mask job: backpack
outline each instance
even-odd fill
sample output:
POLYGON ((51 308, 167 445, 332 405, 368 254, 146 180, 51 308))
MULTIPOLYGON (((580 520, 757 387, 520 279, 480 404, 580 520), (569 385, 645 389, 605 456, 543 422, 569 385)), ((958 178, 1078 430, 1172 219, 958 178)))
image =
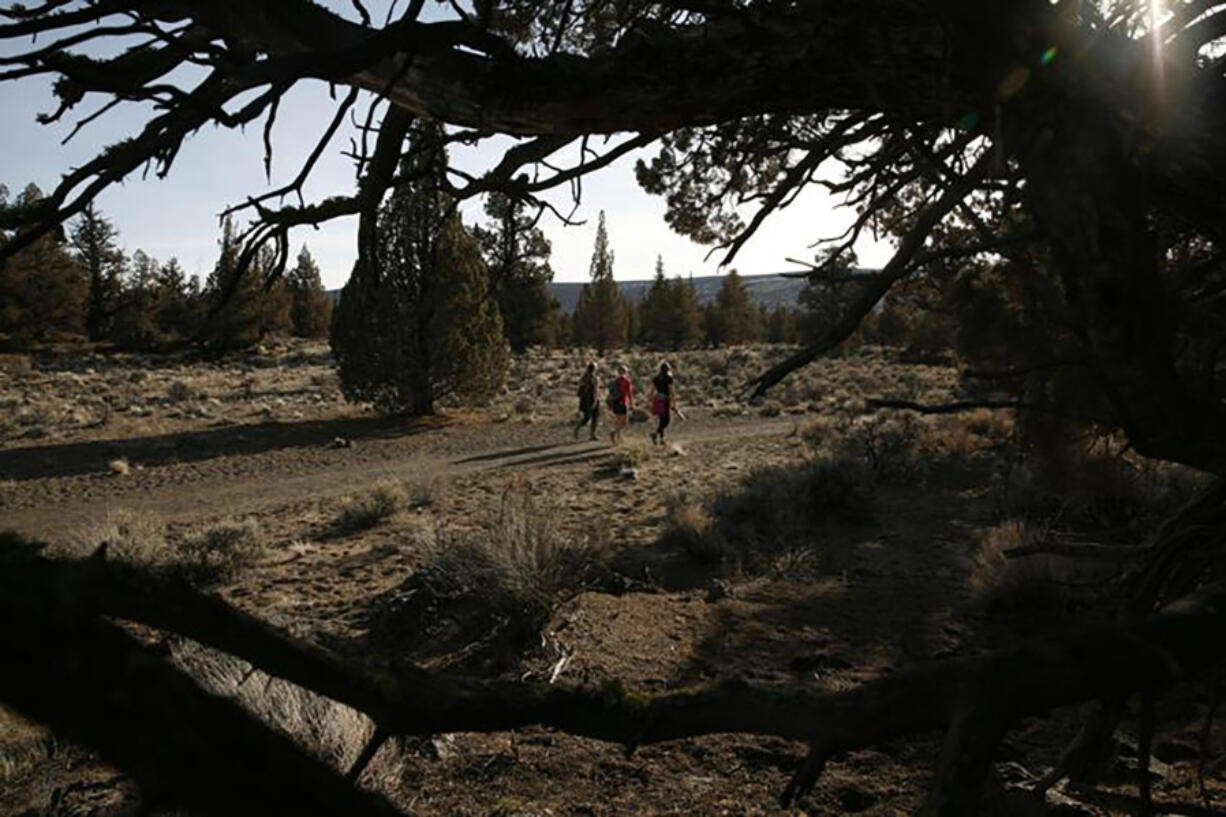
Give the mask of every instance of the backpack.
POLYGON ((616 379, 611 380, 608 387, 608 400, 611 404, 620 401, 622 398, 619 380, 615 378, 616 379))
POLYGON ((582 402, 589 403, 594 402, 596 397, 596 381, 594 377, 585 374, 581 380, 577 391, 577 395, 582 402))

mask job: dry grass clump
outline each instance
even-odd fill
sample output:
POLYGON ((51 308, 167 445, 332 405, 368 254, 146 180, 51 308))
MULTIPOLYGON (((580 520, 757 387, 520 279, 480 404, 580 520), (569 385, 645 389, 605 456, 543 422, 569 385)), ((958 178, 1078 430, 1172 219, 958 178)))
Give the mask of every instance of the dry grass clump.
POLYGON ((1038 554, 1010 558, 1009 551, 1040 544, 1048 538, 1048 528, 1037 523, 1013 519, 988 529, 982 533, 968 579, 968 586, 974 599, 991 611, 1003 613, 1024 611, 1034 613, 1060 611, 1066 608, 1071 597, 1071 586, 1078 575, 1071 559, 1052 555, 1038 554))
POLYGON ((161 570, 170 560, 170 551, 166 540, 164 523, 156 515, 125 509, 110 512, 100 521, 76 531, 70 538, 67 555, 78 557, 88 556, 102 546, 106 546, 107 557, 152 570, 161 570))
POLYGON ((116 458, 108 461, 108 468, 113 475, 120 476, 127 476, 131 471, 131 466, 129 462, 126 458, 116 458))
POLYGON ((714 519, 709 511, 702 503, 690 500, 683 495, 675 494, 666 497, 666 526, 660 540, 662 545, 679 547, 696 562, 702 564, 714 564, 722 562, 732 554, 728 545, 716 528, 714 519))
POLYGON ((197 585, 214 584, 234 577, 238 571, 254 562, 265 552, 265 542, 259 522, 253 518, 236 519, 230 518, 194 528, 184 535, 169 566, 170 570, 197 585))
POLYGON ((612 464, 615 469, 622 470, 636 468, 643 466, 651 459, 652 451, 648 441, 640 437, 623 437, 620 443, 612 452, 612 464))
POLYGON ((56 741, 52 733, 43 727, 22 717, 14 712, 0 705, 0 782, 14 779, 28 772, 55 753, 56 741))
POLYGON ((540 644, 540 632, 556 608, 564 601, 606 577, 608 553, 600 536, 568 535, 561 530, 556 509, 539 503, 527 489, 513 488, 504 493, 497 515, 472 530, 438 526, 431 537, 413 544, 424 552, 424 565, 403 584, 376 604, 369 624, 372 638, 391 641, 423 665, 454 672, 498 673, 519 667, 526 655, 540 644))
POLYGON ((391 518, 409 503, 410 494, 403 483, 388 479, 380 482, 362 494, 343 498, 340 512, 334 526, 341 532, 361 531, 370 529, 391 518))
POLYGON ((560 601, 583 588, 597 574, 607 555, 597 542, 565 536, 559 529, 556 510, 538 503, 530 492, 511 489, 503 495, 497 515, 474 531, 440 530, 425 569, 450 586, 478 589, 496 606, 505 610, 536 611, 550 610, 560 601))
POLYGON ((445 471, 435 462, 418 467, 416 476, 404 481, 403 486, 406 492, 408 507, 417 509, 435 505, 442 501, 445 495, 449 484, 445 471))
POLYGON ((100 522, 78 531, 69 544, 69 556, 86 557, 105 544, 107 557, 162 576, 184 580, 199 586, 206 586, 231 578, 242 568, 256 560, 264 552, 264 542, 258 523, 253 519, 227 519, 190 529, 176 544, 167 538, 164 522, 154 514, 119 509, 110 513, 100 522))

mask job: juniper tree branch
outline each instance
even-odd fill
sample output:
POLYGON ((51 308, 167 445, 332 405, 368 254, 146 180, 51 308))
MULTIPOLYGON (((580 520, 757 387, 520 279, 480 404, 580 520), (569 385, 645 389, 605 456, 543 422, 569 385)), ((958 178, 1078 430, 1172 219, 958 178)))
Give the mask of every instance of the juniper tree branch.
POLYGON ((822 354, 839 345, 857 329, 862 321, 876 306, 895 284, 911 273, 915 267, 915 261, 932 231, 985 177, 991 163, 990 154, 984 151, 978 158, 972 168, 947 187, 940 197, 921 213, 914 226, 902 240, 893 256, 837 321, 814 342, 747 383, 744 390, 752 390, 752 397, 763 396, 769 388, 797 369, 811 362, 822 354))
MULTIPOLYGON (((802 684, 757 684, 729 681, 651 695, 638 695, 611 681, 598 688, 561 688, 551 685, 440 676, 417 669, 376 670, 358 667, 182 585, 97 560, 65 562, 19 556, 6 561, 0 576, 0 611, 8 621, 31 622, 0 631, 0 642, 30 658, 18 663, 32 672, 0 674, 0 698, 126 763, 142 768, 158 765, 155 743, 126 738, 118 725, 131 715, 131 704, 109 702, 113 691, 130 687, 114 673, 135 654, 97 622, 100 616, 132 621, 189 638, 247 661, 268 673, 364 711, 390 733, 423 735, 456 731, 499 731, 538 723, 574 734, 630 745, 722 732, 765 734, 809 741, 826 752, 847 751, 918 732, 948 727, 970 700, 1007 724, 1054 707, 1138 689, 1156 689, 1205 669, 1226 656, 1226 641, 1218 637, 1226 618, 1226 590, 1218 586, 1171 606, 1161 614, 1124 626, 1109 626, 1019 643, 1004 650, 926 665, 840 693, 821 694, 802 684), (47 681, 66 665, 78 667, 67 678, 94 677, 97 694, 79 707, 58 709, 62 686, 47 681)), ((211 729, 204 717, 197 736, 213 749, 226 740, 222 727, 211 729)), ((182 683, 150 668, 146 690, 170 683, 181 696, 182 683)), ((177 713, 158 712, 169 728, 177 713)))

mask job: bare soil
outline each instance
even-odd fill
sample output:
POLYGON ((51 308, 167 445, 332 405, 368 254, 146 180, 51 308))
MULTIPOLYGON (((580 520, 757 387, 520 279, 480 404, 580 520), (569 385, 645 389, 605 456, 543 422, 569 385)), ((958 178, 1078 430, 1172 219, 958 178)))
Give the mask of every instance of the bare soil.
MULTIPOLYGON (((370 638, 371 617, 423 563, 422 529, 480 525, 509 494, 530 494, 563 532, 597 538, 610 549, 622 586, 593 588, 562 603, 518 671, 548 679, 561 656, 571 656, 558 682, 587 684, 616 678, 632 689, 660 690, 723 677, 810 682, 817 689, 839 690, 927 661, 996 645, 1025 628, 987 626, 967 583, 985 531, 1000 522, 993 455, 975 456, 906 484, 880 486, 874 520, 862 525, 822 525, 766 571, 740 573, 736 564, 703 564, 681 549, 660 545, 669 496, 706 497, 731 488, 757 467, 801 462, 809 453, 802 429, 810 419, 874 394, 938 399, 952 395, 957 375, 947 368, 895 366, 879 353, 823 363, 775 402, 749 408, 734 401, 733 382, 775 354, 771 350, 683 362, 681 379, 688 420, 675 424, 668 446, 646 446, 647 425, 636 424, 622 447, 572 437, 570 392, 579 360, 555 355, 521 361, 514 388, 489 406, 413 421, 377 417, 343 403, 322 349, 291 345, 259 357, 219 364, 34 360, 30 371, 0 375, 0 400, 27 414, 0 449, 0 528, 12 528, 70 550, 97 544, 95 531, 120 510, 153 520, 171 534, 237 516, 257 520, 265 546, 258 562, 215 590, 234 605, 359 659, 397 657, 397 644, 370 638), (343 502, 388 479, 431 484, 431 500, 362 532, 338 530, 336 520, 343 502), (630 479, 615 466, 628 446, 646 450, 630 479)), ((411 814, 454 815, 769 814, 805 747, 778 740, 728 735, 644 747, 627 757, 623 749, 538 728, 509 733, 445 735, 399 746, 394 761, 374 765, 365 778, 411 814)), ((131 814, 139 798, 118 772, 0 708, 0 814, 131 814)), ((837 758, 798 813, 894 815, 912 812, 923 796, 939 737, 932 734, 837 758)), ((1073 713, 1015 729, 1003 751, 1001 772, 1012 783, 1045 772, 1077 724, 1073 713)), ((1180 700, 1166 722, 1177 726, 1158 741, 1174 755, 1191 742, 1204 707, 1180 700)), ((1172 767, 1155 785, 1158 799, 1193 800, 1195 789, 1186 764, 1172 767)), ((1211 795, 1226 801, 1226 780, 1220 770, 1209 781, 1211 795)))

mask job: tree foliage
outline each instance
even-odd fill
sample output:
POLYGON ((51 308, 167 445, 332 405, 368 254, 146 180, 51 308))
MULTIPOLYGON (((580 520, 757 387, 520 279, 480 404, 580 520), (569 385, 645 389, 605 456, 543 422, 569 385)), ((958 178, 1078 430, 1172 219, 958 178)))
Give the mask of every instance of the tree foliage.
POLYGON ((422 127, 416 137, 433 148, 420 163, 401 169, 409 180, 398 186, 381 210, 377 233, 377 265, 358 262, 335 310, 331 341, 344 393, 349 400, 371 403, 386 413, 432 414, 439 399, 455 394, 478 400, 490 396, 501 384, 507 360, 501 320, 489 290, 488 271, 476 241, 463 226, 440 182, 446 161, 438 128, 422 127))
POLYGON ((290 295, 290 313, 293 334, 299 337, 316 338, 327 336, 330 329, 333 305, 332 300, 324 289, 319 269, 307 247, 303 245, 294 268, 289 271, 286 282, 290 295))
POLYGON ((232 218, 223 221, 218 258, 204 285, 204 297, 208 312, 204 326, 204 341, 218 351, 252 346, 270 334, 288 334, 291 329, 290 296, 285 280, 276 276, 274 254, 268 247, 258 251, 249 271, 244 271, 240 263, 240 250, 232 218))
POLYGON ((707 325, 708 339, 713 345, 735 345, 759 339, 761 332, 761 316, 736 270, 732 269, 724 277, 714 303, 708 307, 707 325))
POLYGON ((487 227, 477 226, 474 231, 489 270, 492 292, 502 318, 504 333, 513 350, 522 351, 530 345, 553 345, 557 341, 556 318, 558 307, 548 288, 554 274, 549 264, 550 245, 534 219, 525 210, 525 203, 497 191, 486 197, 485 214, 492 221, 487 227))
POLYGON ((70 232, 72 246, 78 261, 86 273, 88 284, 88 297, 85 316, 85 328, 90 340, 102 340, 109 334, 112 321, 120 307, 119 303, 123 281, 125 259, 116 242, 118 233, 113 224, 102 215, 91 202, 84 206, 80 217, 70 232))
MULTIPOLYGON (((61 333, 79 333, 82 328, 82 311, 85 295, 85 282, 79 266, 69 253, 61 234, 48 233, 0 263, 0 334, 21 343, 44 339, 61 333)), ((26 207, 36 204, 43 195, 32 183, 18 197, 14 207, 26 207)), ((7 207, 7 191, 0 185, 0 211, 7 207)), ((0 247, 12 240, 12 236, 0 230, 0 247)))
POLYGON ((575 310, 574 321, 575 340, 578 344, 594 347, 603 355, 607 350, 619 348, 627 342, 629 329, 628 307, 619 287, 613 276, 614 252, 610 249, 604 211, 600 211, 590 268, 590 282, 583 285, 575 310))
POLYGON ((649 345, 679 349, 699 341, 702 336, 702 315, 696 291, 691 281, 675 277, 671 279, 666 278, 662 256, 658 257, 653 282, 639 306, 642 327, 641 340, 649 345))

